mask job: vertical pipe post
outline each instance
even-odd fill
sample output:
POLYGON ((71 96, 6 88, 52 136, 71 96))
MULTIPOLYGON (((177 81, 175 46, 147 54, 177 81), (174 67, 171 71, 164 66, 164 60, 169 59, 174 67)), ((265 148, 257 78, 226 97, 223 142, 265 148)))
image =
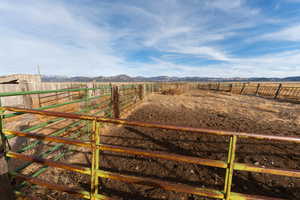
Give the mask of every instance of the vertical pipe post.
POLYGON ((236 149, 237 135, 236 137, 235 135, 230 137, 230 141, 228 154, 227 165, 225 180, 224 190, 225 198, 227 200, 231 199, 230 198, 231 189, 233 174, 234 167, 235 153, 236 149))
POLYGON ((97 198, 98 191, 99 185, 99 178, 97 174, 97 170, 99 169, 100 161, 100 152, 99 148, 97 148, 100 144, 100 123, 95 120, 93 122, 92 141, 91 143, 92 147, 92 155, 91 180, 91 200, 96 200, 97 198))
POLYGON ((275 94, 274 99, 277 99, 278 95, 279 96, 281 88, 282 88, 282 84, 280 83, 275 94))

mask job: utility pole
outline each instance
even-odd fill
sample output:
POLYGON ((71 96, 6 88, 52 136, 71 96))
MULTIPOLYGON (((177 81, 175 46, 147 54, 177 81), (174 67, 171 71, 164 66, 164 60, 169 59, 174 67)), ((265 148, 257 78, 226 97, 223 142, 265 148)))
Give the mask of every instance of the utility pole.
POLYGON ((42 76, 41 75, 40 66, 38 65, 37 64, 37 69, 38 75, 42 76))

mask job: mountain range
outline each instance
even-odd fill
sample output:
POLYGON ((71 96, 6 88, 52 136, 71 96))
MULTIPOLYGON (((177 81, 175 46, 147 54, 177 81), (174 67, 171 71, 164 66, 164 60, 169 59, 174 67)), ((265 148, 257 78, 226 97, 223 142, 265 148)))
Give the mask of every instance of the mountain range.
POLYGON ((98 76, 96 77, 78 76, 69 77, 65 76, 55 76, 57 75, 48 76, 42 75, 42 82, 89 82, 93 81, 100 82, 204 82, 208 81, 217 82, 247 82, 254 81, 277 82, 296 81, 300 81, 300 76, 289 77, 281 78, 270 78, 260 77, 242 78, 238 77, 228 78, 201 77, 193 76, 195 77, 186 77, 164 76, 147 77, 139 76, 133 77, 123 74, 119 75, 113 76, 98 76))

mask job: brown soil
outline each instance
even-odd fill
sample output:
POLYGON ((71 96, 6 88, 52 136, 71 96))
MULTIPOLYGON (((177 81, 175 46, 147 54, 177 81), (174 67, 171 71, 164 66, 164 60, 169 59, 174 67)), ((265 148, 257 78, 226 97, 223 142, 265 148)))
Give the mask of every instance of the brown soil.
MULTIPOLYGON (((206 91, 194 91, 178 96, 153 95, 138 109, 130 115, 127 119, 142 121, 214 129, 280 135, 298 135, 300 130, 298 113, 300 112, 300 105, 276 102, 259 98, 210 92, 206 91)), ((129 127, 119 127, 102 137, 102 143, 152 150, 157 150, 212 159, 227 160, 228 138, 213 136, 145 128, 129 127)), ((145 176, 183 183, 200 187, 206 187, 223 190, 225 170, 214 168, 157 159, 150 159, 145 157, 124 155, 102 152, 101 167, 106 170, 141 176, 145 176)), ((237 161, 261 166, 291 169, 299 169, 300 157, 300 145, 265 141, 247 140, 238 140, 237 161)), ((288 199, 300 199, 300 179, 247 172, 235 172, 233 182, 233 191, 249 194, 263 195, 273 197, 280 197, 288 199)), ((199 196, 173 192, 167 192, 155 187, 148 187, 122 183, 117 181, 103 179, 102 191, 111 196, 116 196, 122 199, 205 199, 199 196)))
MULTIPOLYGON (((225 93, 217 93, 209 91, 192 91, 184 94, 172 96, 158 94, 152 95, 126 118, 132 120, 204 128, 264 134, 298 136, 300 127, 299 121, 300 105, 278 102, 255 97, 232 95, 225 93)), ((144 128, 115 126, 101 136, 101 143, 151 150, 156 150, 211 159, 226 160, 227 156, 229 138, 183 132, 144 128)), ((222 190, 224 184, 225 170, 221 169, 157 159, 106 152, 101 152, 100 167, 105 170, 133 175, 150 177, 187 184, 197 187, 205 187, 222 190)), ((237 162, 253 164, 260 166, 273 167, 288 169, 300 169, 300 147, 296 144, 238 139, 237 162)), ((235 172, 233 180, 233 192, 279 197, 287 199, 300 199, 300 179, 247 172, 235 172)), ((205 198, 199 196, 173 192, 168 192, 156 187, 144 186, 124 183, 107 179, 101 179, 100 192, 118 199, 134 200, 141 199, 145 200, 170 199, 200 200, 205 198)), ((89 191, 89 177, 66 171, 50 169, 43 175, 47 180, 68 186, 78 186, 89 191)), ((89 165, 90 154, 86 152, 78 153, 74 152, 70 155, 64 159, 70 163, 89 165)), ((77 199, 63 194, 42 190, 32 195, 38 199, 77 199)))

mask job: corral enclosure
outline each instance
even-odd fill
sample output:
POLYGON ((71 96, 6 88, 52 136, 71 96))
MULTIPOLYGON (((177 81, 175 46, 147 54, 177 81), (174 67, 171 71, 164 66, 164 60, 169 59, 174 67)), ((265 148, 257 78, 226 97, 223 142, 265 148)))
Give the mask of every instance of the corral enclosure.
MULTIPOLYGON (((154 83, 118 86, 97 84, 91 87, 83 86, 42 93, 38 92, 18 94, 25 102, 30 94, 33 103, 31 108, 20 105, 16 108, 4 108, 5 114, 2 121, 4 125, 3 134, 7 135, 12 148, 6 149, 11 173, 15 178, 14 186, 18 195, 24 195, 32 199, 185 199, 265 199, 269 197, 285 199, 300 199, 299 162, 299 118, 300 106, 293 103, 283 102, 251 96, 240 95, 243 83, 234 95, 217 83, 178 83, 168 84, 154 83), (65 113, 45 112, 40 110, 57 111, 65 113), (70 115, 63 114, 75 112, 78 114, 70 115), (116 120, 120 117, 128 120, 116 120)), ((2 93, 1 99, 9 98, 7 93, 2 93)))

